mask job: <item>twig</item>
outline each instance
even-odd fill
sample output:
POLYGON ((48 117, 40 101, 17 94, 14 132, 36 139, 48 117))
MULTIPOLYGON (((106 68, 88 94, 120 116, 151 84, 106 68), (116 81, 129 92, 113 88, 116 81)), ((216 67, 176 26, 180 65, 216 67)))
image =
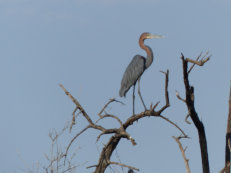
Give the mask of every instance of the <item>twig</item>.
POLYGON ((97 123, 101 120, 108 117, 116 119, 119 123, 122 128, 123 124, 121 120, 116 116, 114 115, 107 114, 105 115, 100 115, 100 118, 95 122, 97 123))
POLYGON ((78 109, 77 105, 72 114, 73 115, 72 120, 72 122, 70 126, 69 132, 71 132, 73 124, 74 126, 75 124, 75 113, 78 109))
POLYGON ((102 135, 115 133, 118 134, 120 133, 119 129, 106 129, 103 131, 102 132, 100 135, 99 134, 96 141, 98 141, 102 135))
POLYGON ((168 72, 161 72, 165 74, 165 105, 156 113, 160 115, 164 110, 170 106, 169 99, 168 89, 169 75, 169 70, 166 71, 168 72))
POLYGON ((98 114, 101 119, 101 117, 103 112, 108 106, 110 104, 113 102, 117 102, 122 104, 123 106, 124 104, 124 103, 115 99, 116 98, 111 98, 113 99, 109 99, 109 100, 104 106, 102 109, 98 114))
POLYGON ((185 103, 186 103, 186 100, 181 98, 178 91, 176 89, 176 96, 177 98, 185 103))
POLYGON ((193 63, 193 65, 188 72, 188 75, 192 69, 193 68, 195 64, 199 66, 203 66, 204 64, 205 63, 210 59, 212 55, 208 56, 205 60, 204 58, 208 55, 209 52, 206 52, 205 57, 204 55, 200 61, 198 61, 198 59, 201 57, 202 53, 197 57, 197 60, 192 60, 193 59, 188 58, 184 59, 188 62, 193 63))
POLYGON ((76 99, 66 90, 62 84, 59 84, 59 86, 63 89, 65 93, 75 104, 80 111, 90 124, 94 124, 93 123, 91 119, 80 104, 77 100, 78 99, 76 99))
MULTIPOLYGON (((116 148, 116 157, 119 161, 119 163, 122 163, 118 153, 116 148)), ((121 165, 121 169, 123 173, 124 173, 123 165, 122 167, 121 165)))
POLYGON ((188 119, 190 116, 190 114, 189 114, 185 117, 185 121, 187 124, 191 124, 190 120, 189 122, 188 119))
POLYGON ((74 136, 70 142, 67 147, 64 155, 65 157, 64 163, 65 165, 66 158, 70 147, 77 137, 79 136, 89 128, 91 127, 89 124, 88 126, 84 128, 84 129, 74 136))
MULTIPOLYGON (((188 69, 188 74, 189 74, 195 65, 194 62, 193 64, 189 70, 188 69)), ((198 61, 200 57, 201 57, 203 52, 199 53, 201 54, 196 58, 196 61, 198 61)), ((205 55, 209 54, 208 53, 207 51, 205 55)))
POLYGON ((184 160, 187 172, 188 173, 192 172, 190 170, 188 161, 190 161, 186 158, 185 151, 186 150, 184 150, 180 141, 180 137, 177 137, 173 136, 173 137, 178 144, 179 147, 182 154, 182 156, 184 160))
POLYGON ((182 134, 184 138, 188 138, 188 137, 182 129, 176 124, 167 118, 161 115, 158 116, 160 117, 168 122, 177 128, 182 134))
POLYGON ((99 166, 97 165, 93 165, 86 167, 87 169, 99 166))
POLYGON ((152 103, 150 106, 150 110, 156 111, 155 110, 155 108, 159 105, 160 101, 158 101, 152 108, 152 103))
POLYGON ((134 170, 139 171, 139 169, 128 165, 117 162, 111 162, 111 161, 108 163, 118 165, 129 168, 129 169, 133 169, 134 170))
MULTIPOLYGON (((176 97, 183 102, 186 103, 186 100, 180 97, 179 93, 176 89, 176 97)), ((188 119, 190 115, 189 113, 185 118, 185 122, 189 124, 190 124, 192 123, 188 121, 188 119)), ((193 66, 190 68, 192 69, 193 66)), ((192 64, 194 65, 196 64, 192 64)), ((188 73, 189 73, 189 72, 188 71, 188 73)))
POLYGON ((63 171, 61 172, 63 173, 73 171, 76 167, 77 169, 77 166, 73 166, 71 167, 70 167, 63 171))
POLYGON ((193 63, 200 66, 203 66, 204 64, 205 63, 209 60, 211 56, 208 57, 204 60, 196 61, 189 58, 186 58, 186 61, 193 63))

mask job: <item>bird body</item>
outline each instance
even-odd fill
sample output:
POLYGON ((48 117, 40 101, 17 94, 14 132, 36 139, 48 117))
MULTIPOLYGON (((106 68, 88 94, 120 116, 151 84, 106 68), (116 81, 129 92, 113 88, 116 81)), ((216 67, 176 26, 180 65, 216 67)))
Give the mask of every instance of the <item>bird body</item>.
POLYGON ((135 85, 140 76, 142 75, 145 69, 145 61, 146 61, 144 57, 140 55, 136 55, 132 60, 126 69, 121 82, 121 87, 119 92, 120 96, 121 97, 125 97, 127 92, 130 88, 131 86, 135 85))
POLYGON ((135 96, 134 95, 135 86, 138 79, 138 93, 140 97, 145 109, 146 109, 146 107, 143 101, 142 97, 140 93, 140 87, 139 85, 140 79, 144 71, 152 64, 153 60, 153 54, 152 50, 149 46, 145 45, 144 44, 144 40, 147 39, 158 38, 162 38, 162 36, 157 35, 153 35, 149 33, 146 32, 142 34, 141 35, 139 39, 139 44, 142 49, 146 51, 147 54, 147 58, 142 57, 144 56, 138 55, 134 56, 132 60, 126 69, 123 76, 119 93, 120 97, 125 97, 127 93, 131 86, 134 86, 133 91, 133 115, 134 113, 134 100, 135 96))

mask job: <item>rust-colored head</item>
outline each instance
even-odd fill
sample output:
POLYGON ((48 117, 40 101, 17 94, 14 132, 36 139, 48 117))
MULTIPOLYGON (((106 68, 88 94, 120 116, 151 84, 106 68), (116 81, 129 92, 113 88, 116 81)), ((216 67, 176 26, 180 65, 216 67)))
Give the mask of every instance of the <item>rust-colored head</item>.
POLYGON ((162 38, 165 36, 159 35, 154 35, 150 33, 146 32, 145 32, 141 34, 140 39, 141 40, 149 39, 158 38, 162 38))
POLYGON ((147 39, 159 38, 163 38, 165 36, 159 35, 153 35, 147 32, 143 32, 145 33, 142 33, 140 37, 139 42, 140 47, 146 51, 149 56, 151 53, 147 46, 145 45, 144 44, 144 40, 147 39))

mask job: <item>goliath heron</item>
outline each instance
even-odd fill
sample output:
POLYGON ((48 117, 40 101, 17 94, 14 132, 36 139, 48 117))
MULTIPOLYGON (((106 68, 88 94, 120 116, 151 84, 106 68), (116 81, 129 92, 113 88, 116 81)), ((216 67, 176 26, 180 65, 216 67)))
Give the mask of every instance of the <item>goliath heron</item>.
POLYGON ((140 82, 141 76, 146 69, 152 64, 153 60, 153 54, 152 49, 148 46, 144 44, 145 39, 161 38, 164 36, 158 35, 153 35, 149 33, 145 32, 146 33, 142 33, 139 39, 139 45, 142 49, 146 51, 147 55, 147 58, 144 57, 140 55, 135 55, 130 63, 126 69, 123 76, 121 83, 121 87, 119 93, 120 97, 125 97, 127 93, 131 86, 133 86, 133 116, 134 114, 134 104, 135 96, 134 91, 135 93, 135 86, 138 79, 138 95, 139 95, 145 110, 147 110, 147 109, 142 98, 140 90, 140 82))

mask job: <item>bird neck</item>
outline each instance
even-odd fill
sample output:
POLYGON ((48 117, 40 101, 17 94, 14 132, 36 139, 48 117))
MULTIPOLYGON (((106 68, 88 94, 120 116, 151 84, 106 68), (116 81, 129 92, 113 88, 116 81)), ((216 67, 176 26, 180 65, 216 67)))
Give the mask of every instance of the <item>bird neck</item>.
POLYGON ((144 50, 146 51, 147 55, 145 65, 146 69, 147 68, 152 64, 153 60, 153 54, 152 49, 148 46, 144 44, 144 39, 140 39, 139 42, 140 47, 144 50))

